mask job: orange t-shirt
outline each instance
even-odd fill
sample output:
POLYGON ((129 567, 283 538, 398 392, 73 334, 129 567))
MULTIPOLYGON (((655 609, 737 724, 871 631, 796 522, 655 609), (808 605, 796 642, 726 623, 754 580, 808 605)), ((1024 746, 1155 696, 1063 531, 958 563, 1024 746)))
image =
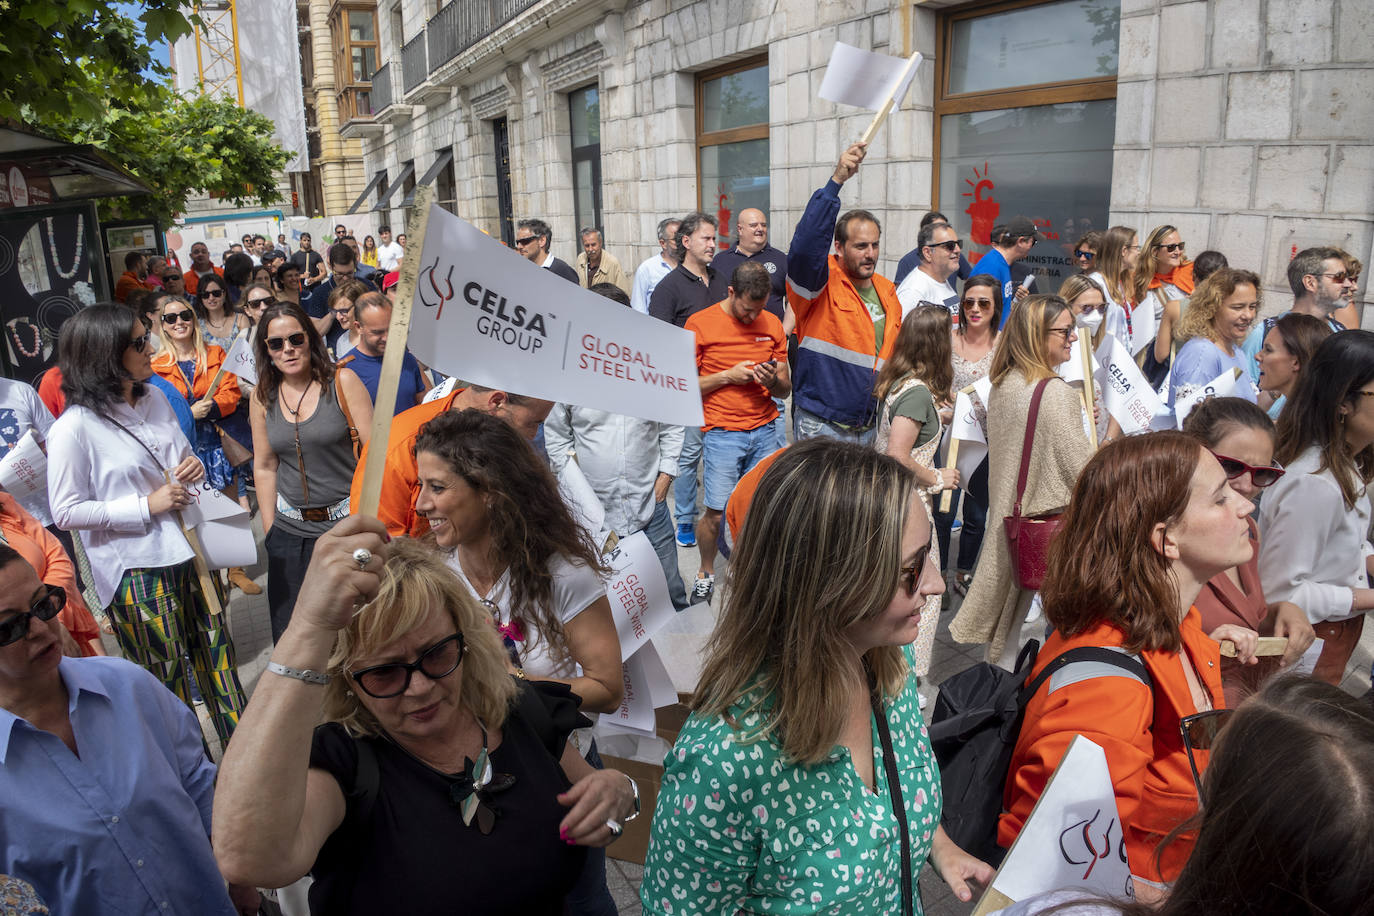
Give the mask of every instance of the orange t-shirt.
MULTIPOLYGON (((183 273, 184 285, 187 292, 191 296, 196 295, 198 287, 199 275, 194 268, 183 273)), ((224 274, 223 269, 219 267, 212 267, 213 272, 222 279, 224 274)))
MULTIPOLYGON (((427 519, 415 513, 415 501, 419 491, 418 469, 414 453, 415 440, 421 427, 430 420, 452 408, 455 399, 466 389, 458 388, 446 397, 418 405, 395 416, 392 421, 380 494, 377 515, 392 536, 421 537, 430 530, 427 519)), ((370 442, 360 454, 351 488, 351 510, 355 515, 360 511, 363 481, 370 442)))
MULTIPOLYGON (((786 366, 787 346, 780 319, 765 310, 750 324, 742 324, 719 303, 692 314, 684 326, 696 336, 696 361, 699 375, 704 377, 727 370, 744 361, 759 363, 775 360, 786 366)), ((771 395, 763 385, 752 381, 746 384, 726 384, 703 396, 704 430, 721 429, 736 431, 753 430, 776 419, 778 412, 771 395)))

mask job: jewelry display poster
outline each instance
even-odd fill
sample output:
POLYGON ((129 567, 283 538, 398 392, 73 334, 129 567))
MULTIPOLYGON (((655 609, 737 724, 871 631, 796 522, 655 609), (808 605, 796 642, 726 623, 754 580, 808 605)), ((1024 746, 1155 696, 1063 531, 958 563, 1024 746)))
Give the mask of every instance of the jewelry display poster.
POLYGON ((7 376, 36 385, 43 372, 56 361, 57 336, 62 323, 80 309, 106 298, 106 278, 99 265, 95 204, 85 203, 66 207, 50 207, 0 212, 0 324, 5 346, 1 347, 7 376))

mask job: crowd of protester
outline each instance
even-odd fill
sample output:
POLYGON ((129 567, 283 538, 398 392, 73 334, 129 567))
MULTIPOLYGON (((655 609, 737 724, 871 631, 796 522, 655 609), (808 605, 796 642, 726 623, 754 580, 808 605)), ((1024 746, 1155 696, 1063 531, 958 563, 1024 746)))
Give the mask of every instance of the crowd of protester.
POLYGON ((1292 307, 1266 308, 1251 252, 1188 252, 1179 228, 1114 226, 1073 239, 1068 276, 1033 275, 1026 257, 1045 235, 1020 215, 994 226, 979 258, 942 213, 928 213, 890 280, 879 218, 840 201, 868 150, 855 143, 806 204, 786 253, 770 245, 767 214, 745 208, 731 227, 698 210, 659 222, 654 255, 627 272, 597 227, 581 229, 573 264, 559 258, 546 220, 519 220, 514 249, 533 265, 693 336, 705 425, 689 429, 441 377, 405 352, 396 404, 375 404, 405 246, 385 225, 359 242, 340 224, 326 250, 246 235, 217 265, 199 241, 184 273, 165 259, 130 254, 111 303, 84 308, 62 325, 56 365, 35 389, 0 379, 7 448, 31 429, 48 450, 48 496, 20 501, 0 490, 0 892, 5 913, 258 913, 263 889, 298 888, 302 912, 614 913, 603 851, 635 816, 653 820, 640 896, 645 913, 921 913, 918 879, 926 864, 965 902, 991 882, 995 865, 963 850, 942 825, 942 781, 922 711, 940 613, 961 595, 947 632, 1004 670, 1047 677, 1027 698, 993 828, 1002 851, 1017 839, 1075 735, 1102 746, 1115 793, 1132 900, 1067 888, 1013 905, 1006 913, 1365 913, 1374 894, 1374 704, 1351 695, 1353 659, 1374 600, 1369 483, 1374 479, 1374 332, 1355 329, 1360 261, 1335 246, 1297 250, 1286 269, 1292 307), (625 698, 620 646, 606 590, 611 546, 642 531, 654 547, 675 609, 714 603, 716 618, 687 720, 665 762, 656 810, 640 810, 640 784, 602 761, 593 726, 625 698), (258 516, 273 648, 250 700, 241 684, 229 621, 230 589, 262 591, 244 567, 205 571, 183 531, 183 512, 213 489, 258 516), (1171 410, 1230 372, 1235 383, 1177 418, 1181 428, 1128 434, 1078 367, 1085 349, 1099 355, 1120 347, 1171 410), (964 396, 988 447, 966 478, 953 466, 948 431, 964 396), (575 461, 606 511, 606 541, 563 500, 558 481, 575 461), (1027 518, 1058 526, 1039 567, 1011 534, 1027 518), (367 454, 386 450, 376 518, 359 514, 367 454), (224 368, 241 341, 257 366, 255 385, 224 368), (393 412, 388 442, 369 441, 376 409, 393 412), (1027 631, 1043 617, 1044 644, 1025 666, 1027 631), (194 711, 202 705, 217 739, 218 769, 194 711), (1107 663, 1061 659, 1081 648, 1114 652, 1107 663), (678 572, 692 547, 699 572, 688 582, 678 572))

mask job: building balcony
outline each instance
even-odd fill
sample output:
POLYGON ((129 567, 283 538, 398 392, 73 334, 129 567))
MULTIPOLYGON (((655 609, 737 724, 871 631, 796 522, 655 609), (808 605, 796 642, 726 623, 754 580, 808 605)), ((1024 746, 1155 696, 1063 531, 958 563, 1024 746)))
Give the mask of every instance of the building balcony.
POLYGON ((432 81, 446 83, 456 74, 456 68, 444 68, 448 63, 521 14, 539 4, 543 0, 449 0, 427 24, 429 56, 428 63, 432 81))
POLYGON ((413 106, 397 101, 402 95, 398 83, 401 78, 401 67, 398 61, 391 61, 379 68, 373 76, 372 85, 372 103, 376 120, 382 124, 395 125, 408 121, 413 113, 413 106))
POLYGON ((402 64, 404 97, 405 103, 413 105, 430 105, 449 97, 449 88, 432 84, 428 78, 426 31, 422 31, 405 44, 402 49, 402 64))
POLYGON ((383 130, 383 126, 373 115, 372 84, 360 84, 346 87, 338 93, 339 135, 345 139, 358 139, 366 137, 379 136, 383 130))

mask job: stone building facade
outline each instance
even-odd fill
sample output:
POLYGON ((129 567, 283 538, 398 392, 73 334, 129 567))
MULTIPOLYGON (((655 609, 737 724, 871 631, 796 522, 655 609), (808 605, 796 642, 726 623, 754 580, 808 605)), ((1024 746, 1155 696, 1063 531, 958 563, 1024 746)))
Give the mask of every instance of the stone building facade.
POLYGON ((1297 246, 1337 243, 1369 265, 1374 256, 1374 48, 1367 0, 1107 0, 981 3, 896 0, 447 0, 403 0, 376 10, 380 69, 373 77, 373 122, 361 133, 368 190, 361 207, 379 207, 399 227, 415 182, 432 181, 445 205, 494 236, 509 238, 512 220, 537 215, 553 225, 555 254, 573 260, 579 226, 595 222, 627 269, 655 251, 654 227, 661 218, 699 208, 715 213, 766 200, 775 245, 785 250, 808 196, 826 181, 843 146, 862 135, 872 113, 820 100, 818 92, 835 41, 896 56, 924 54, 911 92, 880 131, 859 174, 842 191, 843 204, 871 209, 883 220, 885 270, 914 245, 919 218, 934 203, 976 244, 999 215, 1030 215, 1050 237, 1032 259, 1053 286, 1079 231, 1123 222, 1144 233, 1165 221, 1179 227, 1193 254, 1211 246, 1264 276, 1268 311, 1286 304, 1285 264, 1297 246), (763 137, 767 160, 757 175, 714 173, 714 163, 749 161, 763 137), (584 101, 595 96, 595 145, 590 147, 584 101), (741 97, 766 84, 766 99, 752 98, 741 116, 741 97), (731 122, 736 117, 763 119, 755 128, 731 122), (593 149, 596 169, 578 161, 593 149))

